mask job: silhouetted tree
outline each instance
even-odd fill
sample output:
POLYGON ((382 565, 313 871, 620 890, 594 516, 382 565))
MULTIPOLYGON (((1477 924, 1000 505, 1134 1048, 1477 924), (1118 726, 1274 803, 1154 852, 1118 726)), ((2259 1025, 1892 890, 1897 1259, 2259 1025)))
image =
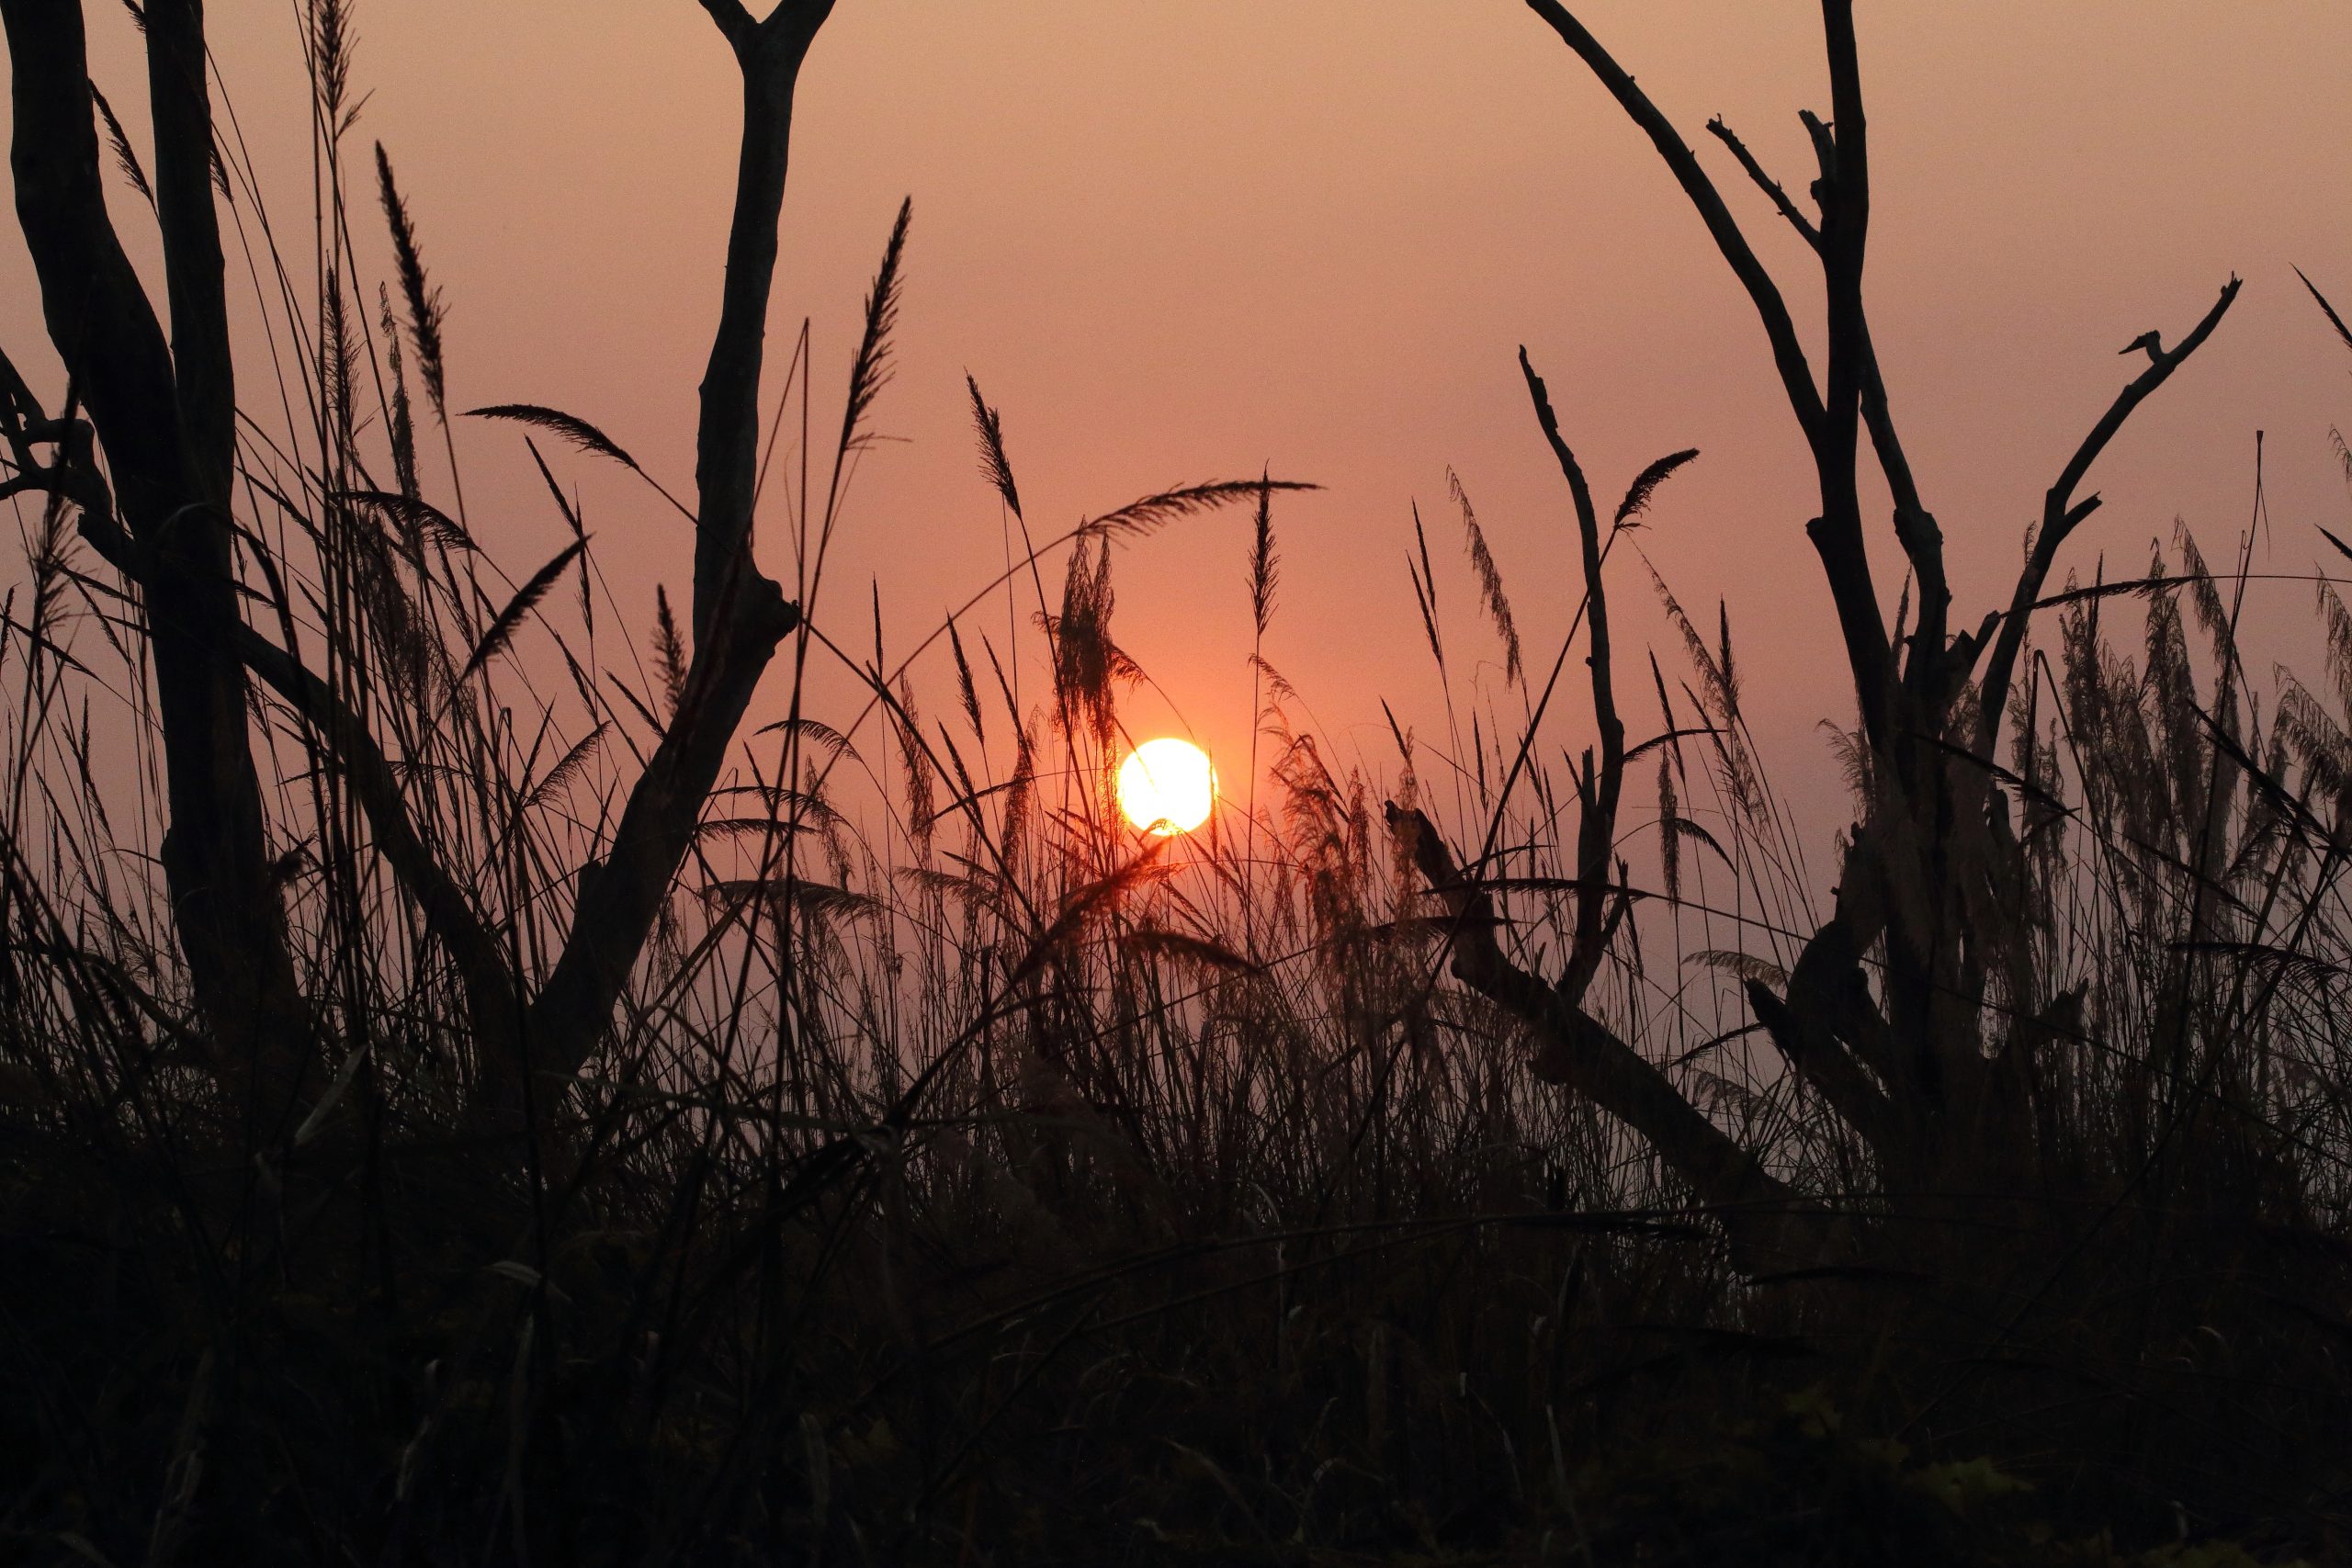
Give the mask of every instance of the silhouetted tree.
MULTIPOLYGON (((2090 468, 2130 416, 2211 334, 2238 293, 2237 278, 2174 348, 2149 333, 2125 351, 2148 356, 2048 488, 2030 549, 2006 606, 1955 633, 1940 530, 1912 474, 1873 345, 1862 292, 1871 202, 1869 142, 1851 0, 1823 0, 1831 114, 1802 114, 1818 164, 1806 213, 1719 118, 1707 127, 1818 259, 1826 292, 1825 365, 1816 372, 1781 292, 1691 147, 1610 51, 1557 0, 1528 1, 1652 142, 1748 297, 1814 464, 1820 512, 1805 526, 1828 586, 1857 701, 1866 760, 1866 801, 1841 872, 1834 915, 1806 943, 1781 993, 1751 978, 1747 998, 1782 1058, 1873 1154, 1889 1190, 1968 1201, 2038 1185, 2041 1174, 2027 1085, 2035 1045, 2066 1031, 2077 996, 2050 995, 2025 949, 2030 931, 2015 915, 2023 860, 1994 760, 2030 618, 2064 541, 2101 501, 2080 492, 2090 468), (1863 434, 1894 500, 1893 528, 1911 576, 1917 624, 1889 632, 1870 559, 1860 488, 1863 434), (1996 990, 2007 1031, 1989 1040, 1984 1024, 1996 990)), ((1584 1092, 1645 1139, 1703 1201, 1718 1205, 1751 1266, 1818 1251, 1827 1232, 1796 1195, 1677 1091, 1668 1078, 1583 1007, 1610 899, 1606 847, 1612 842, 1624 748, 1610 692, 1609 635, 1591 499, 1532 367, 1525 369, 1539 418, 1574 492, 1583 540, 1600 757, 1578 778, 1582 821, 1575 942, 1556 981, 1526 972, 1501 950, 1490 894, 1463 872, 1418 813, 1394 813, 1425 877, 1456 913, 1453 972, 1532 1024, 1544 1041, 1536 1070, 1584 1092)))
POLYGON ((81 4, 76 0, 9 0, 0 8, 12 63, 12 166, 17 217, 40 279, 46 326, 74 387, 63 418, 47 419, 12 367, 6 372, 8 430, 20 459, 9 490, 60 489, 81 509, 84 535, 138 587, 153 658, 154 703, 163 735, 169 821, 163 853, 183 954, 222 1071, 263 1070, 265 1087, 282 1098, 307 1053, 304 1017, 269 867, 267 831, 247 724, 249 689, 237 645, 238 609, 229 495, 235 462, 236 398, 212 175, 212 132, 201 0, 155 0, 144 8, 149 89, 155 135, 152 186, 167 283, 170 338, 124 252, 105 208, 81 4), (54 461, 31 462, 34 445, 51 446, 54 461), (87 434, 106 461, 102 478, 87 434))
POLYGON ((385 749, 330 682, 241 617, 230 489, 236 468, 236 400, 214 187, 217 168, 201 0, 150 0, 142 11, 155 141, 153 186, 168 282, 169 342, 107 215, 80 0, 0 2, 13 73, 13 163, 17 214, 39 275, 48 330, 74 388, 61 417, 47 415, 14 367, 0 361, 1 413, 18 471, 0 493, 45 491, 79 509, 83 536, 137 587, 152 657, 169 787, 164 866, 190 977, 223 1073, 260 1071, 263 1105, 282 1115, 303 1084, 308 1012, 289 956, 249 727, 249 670, 293 706, 317 736, 367 816, 375 845, 459 974, 493 1111, 508 1118, 522 1109, 535 1073, 572 1074, 596 1047, 662 908, 751 696, 799 611, 754 563, 752 542, 761 375, 797 73, 833 0, 785 0, 758 20, 737 0, 700 0, 741 69, 744 123, 719 317, 700 395, 691 655, 678 705, 631 791, 604 857, 581 867, 569 936, 533 995, 502 939, 415 829, 385 749))

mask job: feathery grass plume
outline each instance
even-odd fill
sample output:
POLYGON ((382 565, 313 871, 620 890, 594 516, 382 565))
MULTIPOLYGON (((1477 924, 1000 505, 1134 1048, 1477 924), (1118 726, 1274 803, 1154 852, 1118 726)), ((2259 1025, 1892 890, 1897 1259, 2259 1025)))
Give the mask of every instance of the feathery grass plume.
POLYGON ((1029 835, 1029 818, 1035 776, 1035 747, 1029 728, 1020 724, 1016 714, 1014 737, 1016 749, 1014 765, 1007 784, 1001 820, 1002 863, 1011 874, 1018 875, 1023 866, 1023 857, 1029 835))
POLYGON ((2300 267, 2296 267, 2297 276, 2303 283, 2338 336, 2347 348, 2352 348, 2352 332, 2332 305, 2300 267))
MULTIPOLYGON (((939 725, 941 743, 946 753, 947 771, 953 773, 956 794, 945 807, 934 812, 934 817, 961 809, 967 803, 980 798, 981 793, 945 725, 939 725)), ((906 690, 906 680, 902 675, 901 682, 902 690, 906 690)))
POLYGON ((1009 916, 1012 908, 1004 898, 997 878, 975 869, 950 872, 932 866, 918 865, 899 867, 895 878, 900 885, 914 889, 925 898, 941 901, 955 900, 968 915, 985 910, 1002 916, 1009 916))
POLYGON ((1425 532, 1415 501, 1411 506, 1419 558, 1418 568, 1412 555, 1408 556, 1408 574, 1411 578, 1429 644, 1439 671, 1442 683, 1446 681, 1446 663, 1436 619, 1434 581, 1427 549, 1425 532))
POLYGON ((385 339, 387 363, 392 383, 389 434, 397 489, 403 497, 413 499, 422 493, 417 470, 413 414, 406 379, 405 364, 388 287, 379 282, 379 324, 385 339))
POLYGON ((1721 639, 1718 648, 1711 649, 1693 625, 1653 562, 1642 557, 1656 592, 1700 677, 1700 690, 1694 693, 1686 682, 1684 691, 1707 724, 1695 732, 1707 734, 1732 797, 1743 812, 1761 812, 1767 793, 1758 762, 1742 738, 1737 688, 1722 660, 1730 654, 1727 618, 1719 604, 1721 639))
POLYGON ((410 333, 428 398, 437 419, 446 423, 447 418, 443 335, 447 309, 439 288, 430 285, 410 213, 397 186, 392 166, 382 142, 375 144, 379 197, 394 247, 396 269, 409 316, 410 333))
POLYGON ((1655 744, 1668 750, 1675 761, 1678 770, 1687 783, 1688 768, 1683 762, 1679 742, 1686 732, 1679 729, 1670 697, 1656 656, 1653 650, 1647 657, 1656 693, 1660 704, 1662 728, 1655 741, 1637 747, 1628 753, 1628 761, 1637 756, 1649 744, 1655 744))
POLYGON ((984 743, 986 739, 982 712, 978 702, 971 667, 960 639, 960 635, 952 617, 948 622, 951 649, 956 670, 959 693, 966 713, 977 737, 984 743))
POLYGON ((95 80, 88 82, 90 94, 107 130, 110 145, 121 172, 152 209, 155 205, 155 197, 124 128, 95 80))
POLYGON ((2182 574, 2189 580, 2186 585, 2199 625, 2211 644, 2217 660, 2230 660, 2234 641, 2228 611, 2219 592, 2218 584, 2185 519, 2176 519, 2176 544, 2180 552, 2182 574))
POLYGON ((555 432, 581 449, 617 461, 639 478, 683 516, 692 519, 695 513, 615 441, 595 426, 576 416, 543 405, 514 403, 485 406, 467 411, 467 416, 515 422, 555 432))
POLYGON ((468 416, 516 422, 554 432, 582 449, 611 458, 642 476, 645 472, 633 457, 596 426, 573 415, 540 405, 515 403, 485 406, 466 411, 468 416))
POLYGON ((2273 733, 2293 760, 2304 769, 2312 780, 2333 795, 2352 789, 2352 739, 2313 694, 2298 682, 2290 682, 2279 691, 2273 717, 2273 733))
POLYGON ((876 276, 865 302, 865 321, 860 343, 853 366, 844 409, 839 451, 845 453, 857 449, 863 443, 862 429, 872 404, 891 376, 891 336, 897 322, 902 286, 902 260, 911 216, 911 197, 902 198, 876 276))
POLYGON ((1692 448, 1672 453, 1651 463, 1632 482, 1612 519, 1612 526, 1634 525, 1634 521, 1645 512, 1656 491, 1669 476, 1700 455, 1699 449, 1692 448))
POLYGON ((829 928, 845 919, 874 918, 883 912, 885 907, 872 896, 837 886, 799 878, 770 877, 715 880, 699 890, 700 896, 713 906, 729 909, 752 906, 772 916, 789 907, 796 919, 820 928, 829 928))
POLYGON ((1277 668, 1261 655, 1251 655, 1250 661, 1251 666, 1266 682, 1269 705, 1285 704, 1297 705, 1300 700, 1298 693, 1277 668))
POLYGON ((1645 556, 1645 564, 1650 572, 1654 589, 1683 644, 1686 654, 1701 674, 1715 720, 1727 726, 1737 706, 1715 654, 1699 634, 1664 579, 1645 556))
POLYGON ((122 0, 122 4, 134 27, 143 36, 147 29, 147 19, 142 0, 122 0))
POLYGON ((348 101, 354 37, 350 26, 350 8, 346 0, 311 0, 305 42, 314 89, 332 139, 339 141, 356 120, 362 105, 348 101))
POLYGON ((1274 734, 1283 746, 1264 773, 1282 785, 1282 818, 1300 861, 1313 861, 1346 810, 1339 784, 1315 747, 1315 738, 1281 729, 1274 734))
POLYGON ((854 761, 862 761, 851 739, 833 727, 811 716, 803 716, 775 722, 761 728, 755 733, 763 735, 777 733, 797 734, 804 744, 814 748, 829 759, 846 758, 854 761))
MULTIPOLYGON (((2086 754, 2098 755, 2107 723, 2108 688, 2099 672, 2102 651, 2099 625, 2103 598, 2091 595, 2069 604, 2061 615, 2061 662, 2064 674, 2063 706, 2086 754)), ((2094 588, 2104 583, 2103 558, 2095 567, 2094 588)), ((2070 592, 2077 587, 2077 574, 2070 572, 2066 582, 2070 592)))
POLYGON ((338 447, 349 451, 356 430, 356 404, 359 355, 340 272, 331 270, 321 289, 322 324, 322 368, 324 378, 323 394, 338 447))
POLYGON ((928 752, 922 744, 920 717, 910 679, 901 674, 893 714, 899 738, 910 829, 921 852, 928 856, 935 820, 933 774, 928 752))
POLYGON ((334 500, 377 508, 395 522, 408 536, 427 539, 446 548, 471 552, 479 547, 460 524, 419 497, 400 493, 364 490, 351 490, 330 492, 334 500))
POLYGON ((1653 651, 1648 660, 1661 711, 1661 730, 1658 741, 1657 817, 1664 885, 1669 902, 1679 902, 1681 895, 1679 838, 1668 825, 1680 817, 1674 771, 1679 760, 1679 746, 1676 739, 1676 723, 1670 698, 1653 651))
POLYGON ((2323 581, 2317 585, 2318 605, 2324 632, 2324 661, 2338 700, 2346 714, 2352 714, 2352 614, 2333 584, 2323 581))
POLYGON ((1175 868, 1162 863, 1162 854, 1172 840, 1160 838, 1150 842, 1131 860, 1107 875, 1075 889, 1006 976, 1002 988, 1012 992, 1045 967, 1055 952, 1079 933, 1089 919, 1148 882, 1167 877, 1175 868))
POLYGON ((967 382, 972 407, 975 430, 981 445, 982 472, 1017 520, 1023 516, 1017 488, 1003 446, 1000 412, 986 404, 975 379, 967 370, 967 382))
POLYGON ((1268 628, 1279 576, 1279 558, 1275 548, 1271 522, 1271 487, 1267 474, 1261 474, 1258 502, 1254 517, 1250 581, 1254 634, 1261 641, 1268 628))
POLYGON ((1726 868, 1736 874, 1737 866, 1721 842, 1702 824, 1689 817, 1678 815, 1668 819, 1668 830, 1679 839, 1689 839, 1714 853, 1726 868))
POLYGON ((523 619, 529 615, 585 546, 585 539, 576 539, 537 570, 497 614, 470 653, 455 683, 461 687, 510 641, 523 619))
POLYGON ((1453 469, 1449 467, 1446 471, 1449 492, 1461 511, 1467 551, 1480 587, 1481 594, 1505 649, 1507 680, 1517 684, 1521 679, 1521 652, 1520 640, 1499 572, 1491 556, 1470 500, 1453 469))
POLYGON ((1420 577, 1427 589, 1431 611, 1435 611, 1434 572, 1426 540, 1426 535, 1418 509, 1418 502, 1416 499, 1410 504, 1414 525, 1416 547, 1419 557, 1420 577))
POLYGON ((1728 622, 1727 601, 1719 597, 1719 658, 1718 668, 1726 702, 1726 721, 1735 722, 1738 719, 1740 690, 1734 661, 1733 646, 1728 622))
MULTIPOLYGON (((788 816, 822 829, 846 829, 849 825, 837 807, 820 791, 801 791, 773 784, 730 784, 713 789, 713 801, 752 796, 760 807, 778 818, 788 816)), ((769 816, 758 818, 763 824, 772 819, 769 816)))
POLYGON ((1786 989, 1790 976, 1783 967, 1763 956, 1738 950, 1702 949, 1690 953, 1688 962, 1746 980, 1753 980, 1772 986, 1777 989, 1786 989))
POLYGON ((1191 961, 1209 968, 1230 973, 1256 973, 1262 967, 1214 940, 1162 927, 1146 925, 1119 933, 1119 945, 1128 952, 1175 957, 1191 961))
POLYGON ((1080 536, 1107 536, 1114 534, 1137 536, 1149 534, 1174 521, 1254 498, 1268 491, 1311 491, 1322 488, 1316 483, 1264 479, 1255 480, 1216 480, 1158 492, 1083 522, 1077 531, 1080 536))
POLYGON ((1827 737, 1831 753, 1838 764, 1840 779, 1849 795, 1858 800, 1868 800, 1873 797, 1875 771, 1871 751, 1860 730, 1845 728, 1825 719, 1817 727, 1827 737))
POLYGON ((577 784, 583 775, 612 727, 612 720, 599 720, 590 732, 568 750, 566 753, 526 795, 523 804, 526 810, 539 810, 577 784))
POLYGON ((683 702, 690 666, 685 647, 663 585, 657 583, 653 648, 656 676, 660 681, 668 716, 674 720, 683 702))
POLYGON ((1010 719, 1017 732, 1023 725, 1023 716, 1003 665, 987 634, 982 633, 983 648, 988 656, 1010 719))
MULTIPOLYGON (((1398 752, 1401 764, 1409 778, 1414 763, 1414 757, 1411 737, 1399 724, 1386 700, 1383 698, 1380 703, 1386 724, 1398 752)), ((1409 793, 1400 785, 1398 803, 1401 807, 1411 807, 1414 803, 1408 796, 1409 793)))
POLYGON ((798 822, 764 816, 727 818, 707 818, 698 821, 692 831, 697 844, 719 840, 754 840, 817 831, 817 825, 810 821, 798 822))
POLYGON ((1107 746, 1115 728, 1115 705, 1112 687, 1114 680, 1134 680, 1141 674, 1135 663, 1111 640, 1109 626, 1114 603, 1108 538, 1102 538, 1091 560, 1083 542, 1070 554, 1060 615, 1046 619, 1054 642, 1057 705, 1066 734, 1071 732, 1074 720, 1082 716, 1098 743, 1107 746))

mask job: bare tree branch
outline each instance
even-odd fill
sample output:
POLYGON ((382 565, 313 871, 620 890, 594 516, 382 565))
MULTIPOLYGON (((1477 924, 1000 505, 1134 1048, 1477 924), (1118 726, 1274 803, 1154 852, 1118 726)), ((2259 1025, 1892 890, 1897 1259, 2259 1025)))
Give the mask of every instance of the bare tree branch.
POLYGON ((1689 146, 1630 74, 1557 0, 1528 0, 1529 5, 1581 59, 1657 148, 1746 291, 1770 342, 1787 399, 1813 453, 1823 494, 1823 513, 1806 529, 1825 567, 1867 728, 1874 738, 1888 732, 1889 653, 1863 544, 1851 459, 1860 380, 1853 347, 1838 331, 1841 310, 1859 304, 1860 257, 1868 208, 1851 220, 1835 217, 1826 186, 1821 246, 1831 276, 1832 333, 1827 392, 1817 387, 1781 293, 1689 146), (1837 281, 1850 273, 1850 287, 1837 281))
POLYGON ((2082 442, 2045 495, 2043 513, 2029 560, 2019 575, 1980 683, 1980 708, 1973 750, 1991 756, 2006 708, 2007 692, 2033 605, 2067 536, 2101 502, 2096 493, 2078 502, 2073 497, 2090 468, 2129 418, 2211 333, 2238 295, 2243 281, 2233 274, 2202 319, 2179 344, 2167 352, 2149 344, 2152 364, 2124 388, 2082 442))
POLYGON ((1765 171, 1742 141, 1719 116, 1708 120, 1707 130, 1723 142, 1779 212, 1817 253, 1821 247, 1821 237, 1818 226, 1796 207, 1781 185, 1765 171))
POLYGON ((1766 331, 1786 394, 1810 442, 1815 439, 1822 419, 1821 400, 1792 322, 1780 292, 1696 158, 1672 125, 1591 33, 1555 0, 1528 0, 1530 6, 1580 57, 1629 116, 1651 139, 1746 290, 1766 331))
POLYGON ((730 44, 741 51, 757 32, 758 24, 740 0, 699 0, 701 4, 730 44))
POLYGON ((516 982, 497 939, 458 884, 414 829, 391 766, 364 723, 317 673, 249 627, 240 627, 238 651, 249 668, 294 708, 335 759, 367 818, 379 851, 423 915, 429 931, 449 953, 458 971, 477 1043, 492 1071, 503 1071, 512 1060, 514 1036, 522 1018, 516 982))
POLYGON ((700 393, 691 663, 682 702, 623 809, 608 855, 580 871, 571 933, 527 1016, 524 1040, 535 1069, 573 1073, 599 1041, 688 849, 700 814, 740 723, 780 640, 798 623, 799 611, 752 559, 752 529, 759 450, 759 400, 765 324, 778 251, 778 229, 788 166, 792 107, 798 71, 834 0, 786 0, 753 28, 737 0, 703 0, 733 47, 743 82, 742 133, 719 316, 700 393))
POLYGON ((1553 987, 1509 961, 1495 936, 1497 918, 1489 895, 1460 877, 1450 850, 1421 811, 1391 804, 1385 806, 1385 821, 1430 889, 1448 905, 1452 974, 1528 1024, 1539 1037, 1533 1072, 1546 1081, 1571 1086, 1639 1134, 1702 1201, 1716 1208, 1746 1268, 1814 1258, 1792 1234, 1791 1221, 1804 1218, 1805 1201, 1685 1098, 1655 1065, 1553 987))
POLYGON ((1872 374, 1862 289, 1870 208, 1867 136, 1849 0, 1823 0, 1835 130, 1806 115, 1822 175, 1815 189, 1822 210, 1820 253, 1826 285, 1827 353, 1823 391, 1824 417, 1814 445, 1823 514, 1808 528, 1831 585, 1866 731, 1882 746, 1894 731, 1891 654, 1870 569, 1859 495, 1856 456, 1864 389, 1872 374))

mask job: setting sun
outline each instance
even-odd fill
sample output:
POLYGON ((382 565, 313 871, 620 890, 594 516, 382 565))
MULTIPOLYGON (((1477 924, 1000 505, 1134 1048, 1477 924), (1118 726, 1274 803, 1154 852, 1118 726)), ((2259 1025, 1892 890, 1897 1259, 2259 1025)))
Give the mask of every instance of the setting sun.
POLYGON ((1199 748, 1181 739, 1164 738, 1143 742, 1126 760, 1117 774, 1116 786, 1120 807, 1136 827, 1163 837, 1193 829, 1208 818, 1217 788, 1211 759, 1199 748))

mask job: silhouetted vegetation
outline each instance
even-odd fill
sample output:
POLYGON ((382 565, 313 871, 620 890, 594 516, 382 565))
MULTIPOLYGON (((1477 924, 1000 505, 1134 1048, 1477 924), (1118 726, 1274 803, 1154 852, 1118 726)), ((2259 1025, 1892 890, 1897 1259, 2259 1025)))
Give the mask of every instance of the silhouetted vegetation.
POLYGON ((2107 441, 2222 322, 2237 280, 2172 349, 2156 334, 2055 482, 2008 603, 1955 632, 1938 525, 1912 479, 1861 305, 1870 171, 1850 4, 1825 0, 1832 96, 1806 211, 1720 122, 1708 129, 1824 267, 1822 373, 1699 159, 1597 40, 1552 0, 1530 3, 1651 138, 1751 299, 1820 479, 1819 551, 1857 703, 1841 747, 1853 825, 1814 867, 1748 730, 1728 605, 1705 625, 1647 571, 1681 649, 1642 660, 1609 615, 1693 450, 1586 465, 1527 353, 1519 369, 1578 521, 1569 639, 1527 649, 1463 479, 1448 479, 1499 681, 1468 681, 1419 515, 1409 566, 1448 715, 1436 739, 1398 724, 1385 783, 1337 764, 1268 655, 1287 479, 1218 480, 1153 493, 1045 539, 1023 514, 1007 423, 969 381, 980 472, 1017 543, 1013 566, 917 648, 892 649, 826 566, 848 504, 918 247, 905 205, 887 235, 836 426, 798 335, 781 378, 763 366, 795 79, 831 0, 702 1, 743 72, 745 136, 689 500, 591 422, 529 401, 477 407, 527 451, 569 542, 509 572, 462 499, 448 389, 463 350, 426 266, 431 221, 379 145, 359 170, 350 23, 343 0, 302 0, 320 174, 308 254, 260 210, 257 175, 213 120, 198 0, 144 0, 155 148, 144 162, 89 79, 78 4, 0 0, 13 72, 16 204, 69 389, 53 412, 0 356, 0 420, 27 565, 0 620, 8 798, 0 823, 0 1561, 119 1562, 2260 1562, 2345 1553, 2352 1473, 2346 986, 2352 970, 2352 610, 2314 578, 2324 681, 2250 673, 2240 656, 2254 534, 2215 568, 2188 531, 2128 581, 2052 579, 2107 441), (1200 833, 1154 840, 1122 823, 1107 791, 1138 668, 1114 638, 1114 542, 1247 507, 1258 751, 1200 833), (618 464, 695 531, 687 592, 633 639, 562 466, 618 464), (220 214, 271 299, 275 414, 237 401, 220 214), (99 134, 161 232, 168 308, 148 299, 107 216, 99 134), (1886 481, 1905 574, 1891 626, 1864 546, 1862 463, 1886 481), (1542 727, 1577 660, 1593 733, 1555 768, 1542 727), (394 276, 365 278, 351 227, 381 214, 394 276), (855 682, 846 710, 817 702, 828 669, 855 682))

